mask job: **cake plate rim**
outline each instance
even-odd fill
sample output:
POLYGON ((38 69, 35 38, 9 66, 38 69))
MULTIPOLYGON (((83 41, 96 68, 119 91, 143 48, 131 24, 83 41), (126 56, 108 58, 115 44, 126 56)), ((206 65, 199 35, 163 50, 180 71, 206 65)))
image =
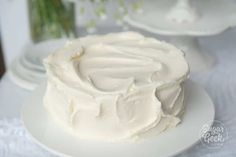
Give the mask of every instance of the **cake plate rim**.
POLYGON ((215 113, 214 104, 204 89, 199 85, 190 80, 186 81, 186 110, 184 114, 182 123, 175 128, 169 130, 164 132, 159 135, 145 139, 141 139, 136 142, 123 142, 111 143, 96 141, 83 140, 75 137, 58 126, 47 114, 42 105, 42 99, 46 86, 45 82, 40 85, 32 94, 30 98, 23 105, 21 115, 24 127, 33 141, 41 147, 56 155, 65 156, 71 156, 75 157, 80 156, 87 157, 98 156, 107 157, 111 155, 115 157, 121 156, 128 157, 132 156, 143 157, 147 156, 154 157, 165 156, 163 157, 172 156, 181 153, 200 141, 201 137, 200 134, 202 127, 206 124, 213 125, 215 113), (187 133, 191 132, 191 134, 187 133))

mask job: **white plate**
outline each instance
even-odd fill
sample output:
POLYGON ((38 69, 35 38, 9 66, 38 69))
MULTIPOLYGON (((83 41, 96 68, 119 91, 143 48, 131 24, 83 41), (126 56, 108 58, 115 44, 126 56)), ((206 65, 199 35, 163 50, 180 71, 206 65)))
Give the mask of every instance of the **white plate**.
POLYGON ((40 86, 33 94, 31 98, 24 104, 22 112, 22 118, 26 129, 32 136, 35 142, 44 148, 58 155, 78 157, 112 157, 164 157, 176 154, 190 147, 194 144, 198 142, 200 138, 199 133, 203 125, 206 124, 212 123, 214 119, 214 106, 211 100, 205 91, 197 85, 190 81, 187 81, 186 90, 186 110, 181 124, 176 127, 157 136, 136 142, 138 143, 107 143, 91 141, 82 140, 71 135, 64 131, 51 119, 49 117, 43 107, 42 102, 42 98, 45 91, 45 84, 40 86))
POLYGON ((44 58, 64 45, 68 40, 69 39, 55 39, 53 40, 49 40, 45 41, 35 44, 31 44, 27 45, 24 49, 24 51, 19 57, 15 59, 10 68, 10 74, 12 81, 21 87, 26 89, 31 90, 35 89, 44 78, 45 80, 45 70, 42 62, 44 58))
POLYGON ((33 68, 40 71, 45 72, 44 66, 43 65, 42 60, 46 57, 51 53, 57 50, 63 46, 69 39, 65 39, 64 38, 60 39, 54 39, 48 40, 35 44, 30 44, 25 47, 24 51, 25 51, 23 55, 22 56, 22 61, 21 61, 24 65, 26 67, 33 68))
POLYGON ((28 90, 34 90, 36 86, 37 87, 40 82, 45 79, 45 74, 28 68, 25 68, 20 62, 20 58, 16 58, 18 59, 15 59, 10 68, 10 70, 9 72, 11 80, 16 84, 21 87, 28 90))

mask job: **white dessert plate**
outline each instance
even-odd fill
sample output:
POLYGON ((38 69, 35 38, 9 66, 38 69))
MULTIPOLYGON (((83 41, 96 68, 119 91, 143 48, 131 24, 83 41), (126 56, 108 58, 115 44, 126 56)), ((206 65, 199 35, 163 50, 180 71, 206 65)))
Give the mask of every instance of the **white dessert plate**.
POLYGON ((112 143, 108 143, 97 141, 90 141, 77 138, 68 133, 58 126, 47 114, 42 104, 42 100, 45 90, 45 84, 40 85, 30 99, 23 105, 22 116, 25 128, 32 137, 33 140, 42 147, 53 153, 63 156, 82 157, 148 157, 163 157, 175 155, 183 151, 197 143, 201 139, 199 134, 204 124, 212 123, 214 119, 214 106, 211 100, 205 91, 200 87, 191 81, 186 81, 186 110, 184 114, 182 123, 175 128, 171 129, 156 136, 145 139, 138 140, 137 142, 112 143))
POLYGON ((21 87, 30 90, 34 90, 45 78, 45 70, 42 62, 45 57, 59 48, 63 45, 69 40, 67 39, 55 39, 53 40, 49 40, 45 41, 35 44, 30 44, 26 45, 23 51, 20 55, 20 56, 15 59, 10 68, 10 76, 14 83, 15 83, 21 87))

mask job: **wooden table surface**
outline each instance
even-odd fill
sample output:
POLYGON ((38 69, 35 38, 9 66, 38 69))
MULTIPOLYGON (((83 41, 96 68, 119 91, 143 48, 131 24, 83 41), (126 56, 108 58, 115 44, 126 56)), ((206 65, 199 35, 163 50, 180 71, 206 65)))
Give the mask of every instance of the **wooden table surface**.
POLYGON ((5 71, 5 65, 4 61, 2 48, 1 41, 0 42, 0 79, 5 71))

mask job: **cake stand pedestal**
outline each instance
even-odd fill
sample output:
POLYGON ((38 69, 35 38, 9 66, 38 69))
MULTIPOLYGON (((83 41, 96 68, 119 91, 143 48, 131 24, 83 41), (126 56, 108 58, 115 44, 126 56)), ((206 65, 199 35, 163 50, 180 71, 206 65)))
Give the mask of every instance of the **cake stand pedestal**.
POLYGON ((187 61, 188 61, 192 72, 200 71, 205 70, 209 68, 213 65, 214 61, 214 57, 202 51, 198 41, 198 36, 204 36, 215 35, 220 33, 231 27, 236 26, 236 2, 233 0, 207 0, 203 1, 195 0, 190 1, 188 0, 178 0, 175 5, 172 0, 150 0, 144 2, 143 11, 141 15, 136 13, 132 13, 124 20, 132 26, 142 29, 149 32, 161 35, 165 35, 170 37, 170 42, 172 43, 184 51, 185 51, 187 61))
POLYGON ((207 69, 212 66, 215 62, 215 61, 214 57, 209 55, 209 54, 204 52, 201 48, 197 37, 189 36, 172 36, 170 39, 170 43, 174 44, 176 46, 185 52, 186 52, 186 58, 188 62, 190 65, 191 71, 201 71, 207 69))

